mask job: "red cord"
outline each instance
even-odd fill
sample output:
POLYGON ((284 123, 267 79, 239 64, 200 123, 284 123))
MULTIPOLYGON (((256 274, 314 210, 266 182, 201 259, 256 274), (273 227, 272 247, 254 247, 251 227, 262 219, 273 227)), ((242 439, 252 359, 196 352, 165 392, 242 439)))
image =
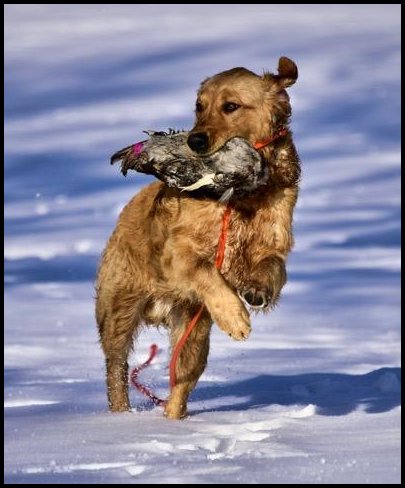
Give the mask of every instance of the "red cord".
MULTIPOLYGON (((206 306, 203 304, 188 324, 185 331, 178 342, 173 352, 169 367, 170 377, 170 387, 173 388, 176 386, 176 365, 182 349, 195 326, 198 322, 206 306)), ((153 401, 156 405, 160 406, 165 405, 165 401, 160 399, 155 395, 146 387, 137 380, 138 374, 152 362, 158 350, 157 345, 153 344, 150 349, 150 356, 143 364, 133 369, 130 376, 131 383, 135 388, 153 401)), ((222 225, 215 260, 215 267, 220 270, 224 261, 227 237, 232 209, 232 205, 228 202, 222 217, 222 225)))
POLYGON ((176 386, 176 365, 182 349, 195 326, 198 322, 205 308, 202 304, 198 311, 191 320, 188 325, 185 331, 178 342, 173 352, 172 357, 169 368, 170 374, 170 387, 173 388, 176 386))
POLYGON ((148 358, 144 363, 137 367, 133 369, 130 375, 130 380, 132 384, 135 388, 153 401, 156 405, 160 406, 164 406, 166 402, 155 395, 144 385, 139 382, 137 378, 141 370, 149 366, 152 361, 156 355, 158 351, 158 347, 155 343, 150 346, 150 354, 148 358))
POLYGON ((221 232, 218 243, 216 256, 215 263, 216 268, 219 270, 221 269, 224 260, 226 245, 227 238, 229 226, 231 213, 232 213, 232 206, 229 202, 225 209, 222 219, 222 225, 221 232))
POLYGON ((274 135, 265 139, 261 141, 257 141, 254 145, 255 150, 256 149, 260 149, 268 145, 272 142, 273 142, 279 138, 285 136, 288 132, 287 128, 285 127, 281 127, 274 135))

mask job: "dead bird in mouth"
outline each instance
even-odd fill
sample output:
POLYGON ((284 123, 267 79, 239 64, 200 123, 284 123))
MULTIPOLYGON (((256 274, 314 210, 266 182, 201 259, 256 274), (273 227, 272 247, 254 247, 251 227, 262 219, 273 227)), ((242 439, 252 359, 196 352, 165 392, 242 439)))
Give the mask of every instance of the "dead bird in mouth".
POLYGON ((197 190, 206 191, 211 196, 220 198, 225 192, 240 195, 251 193, 268 182, 268 169, 259 152, 244 139, 240 137, 233 138, 228 141, 216 152, 207 156, 200 156, 191 150, 187 144, 188 132, 175 132, 171 130, 167 132, 147 132, 150 138, 116 152, 111 158, 111 165, 121 160, 121 171, 125 176, 130 169, 143 173, 154 175, 169 186, 178 188, 184 191, 192 192, 197 190))

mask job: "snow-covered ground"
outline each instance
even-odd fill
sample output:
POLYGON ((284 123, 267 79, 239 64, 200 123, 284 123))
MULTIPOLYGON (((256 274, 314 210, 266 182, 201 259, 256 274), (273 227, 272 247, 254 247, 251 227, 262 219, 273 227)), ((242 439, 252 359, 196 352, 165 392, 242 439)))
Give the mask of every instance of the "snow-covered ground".
MULTIPOLYGON (((5 11, 6 44, 5 77, 5 220, 6 343, 5 350, 5 479, 8 484, 66 483, 113 484, 235 483, 366 484, 400 483, 400 209, 399 85, 400 81, 400 5, 266 5, 183 5, 7 5, 5 11), (200 81, 214 72, 241 65, 254 70, 275 69, 279 55, 287 55, 297 62, 301 78, 290 91, 294 111, 293 128, 303 163, 302 191, 295 217, 296 246, 289 261, 289 282, 277 311, 254 319, 254 331, 247 343, 235 343, 215 328, 208 367, 190 402, 190 417, 184 421, 170 421, 132 390, 133 414, 111 415, 106 410, 103 358, 98 343, 93 313, 94 279, 99 255, 124 203, 151 178, 131 173, 125 180, 109 162, 109 156, 116 150, 142 138, 142 129, 190 128, 195 91, 200 81)), ((144 331, 131 363, 135 364, 146 358, 150 342, 156 341, 163 350, 153 366, 142 375, 164 397, 167 393, 168 344, 164 332, 144 331)))

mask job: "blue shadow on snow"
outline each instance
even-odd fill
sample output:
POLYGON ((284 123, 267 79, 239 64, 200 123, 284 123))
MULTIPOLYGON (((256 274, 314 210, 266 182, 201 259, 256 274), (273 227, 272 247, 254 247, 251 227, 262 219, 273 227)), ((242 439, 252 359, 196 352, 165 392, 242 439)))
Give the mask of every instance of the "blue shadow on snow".
POLYGON ((316 406, 318 415, 346 415, 360 408, 369 413, 379 413, 388 411, 400 405, 400 390, 401 368, 382 368, 362 375, 335 373, 310 373, 299 375, 261 375, 230 384, 221 383, 216 385, 197 387, 195 400, 204 401, 232 397, 236 399, 232 404, 191 412, 195 415, 207 411, 240 411, 275 405, 287 406, 300 404, 305 405, 312 404, 316 406))

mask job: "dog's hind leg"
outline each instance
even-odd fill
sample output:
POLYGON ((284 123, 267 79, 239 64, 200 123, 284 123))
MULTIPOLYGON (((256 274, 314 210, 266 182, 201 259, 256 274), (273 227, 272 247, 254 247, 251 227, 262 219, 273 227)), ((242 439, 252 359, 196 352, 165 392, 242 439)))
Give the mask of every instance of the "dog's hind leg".
MULTIPOLYGON (((206 310, 205 310, 187 340, 180 353, 176 366, 176 386, 172 388, 165 408, 165 416, 171 419, 180 419, 186 416, 187 412, 187 402, 189 395, 194 388, 199 378, 203 372, 206 366, 209 349, 209 339, 212 323, 211 317, 206 310)), ((189 312, 184 312, 177 320, 173 317, 171 325, 171 345, 173 351, 178 342, 181 338, 188 324, 198 309, 194 309, 189 312)))
POLYGON ((128 365, 127 361, 128 355, 133 345, 134 335, 139 324, 139 314, 136 306, 137 302, 135 297, 128 296, 124 297, 122 295, 113 297, 109 300, 101 300, 98 296, 96 312, 101 344, 105 355, 106 363, 106 371, 107 391, 109 408, 113 412, 119 412, 131 410, 128 395, 128 365), (120 305, 114 307, 114 303, 120 305))

